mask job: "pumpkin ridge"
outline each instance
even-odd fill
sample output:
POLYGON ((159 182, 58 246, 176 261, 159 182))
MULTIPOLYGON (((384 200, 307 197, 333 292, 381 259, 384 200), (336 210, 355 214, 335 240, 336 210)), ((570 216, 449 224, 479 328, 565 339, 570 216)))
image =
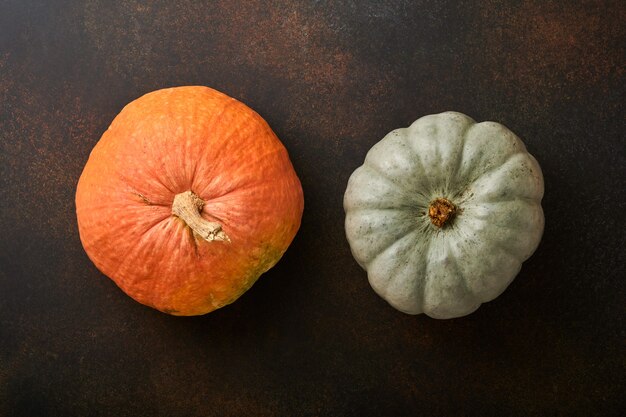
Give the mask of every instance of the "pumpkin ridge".
MULTIPOLYGON (((523 155, 527 154, 526 150, 522 146, 522 149, 518 149, 517 151, 512 153, 508 155, 506 159, 499 164, 493 166, 477 175, 465 183, 467 184, 467 187, 477 181, 484 176, 489 174, 493 171, 508 163, 510 159, 516 156, 521 154, 523 155)), ((473 126, 480 126, 480 123, 473 126)), ((518 138, 517 139, 518 142, 522 142, 518 138)))
POLYGON ((267 182, 266 181, 257 182, 248 184, 246 186, 234 187, 221 194, 214 196, 205 199, 206 203, 210 202, 214 202, 235 197, 240 193, 247 192, 252 189, 259 188, 266 186, 267 182))
MULTIPOLYGON (((427 250, 425 252, 418 244, 410 245, 409 251, 398 258, 404 261, 402 264, 396 263, 389 273, 390 278, 386 282, 382 295, 386 300, 391 294, 391 288, 408 273, 407 268, 414 266, 418 270, 420 264, 424 257, 427 250), (401 266, 403 271, 399 271, 401 266), (420 259, 415 259, 417 257, 420 259)), ((415 281, 417 285, 414 293, 408 295, 409 300, 414 297, 414 300, 417 305, 414 304, 413 308, 402 310, 410 314, 419 314, 423 309, 422 297, 423 287, 418 275, 415 281)), ((419 270, 415 272, 419 274, 419 270)), ((399 306, 394 307, 399 308, 399 306)))
MULTIPOLYGON (((116 169, 115 173, 118 174, 118 178, 120 182, 120 186, 126 188, 124 191, 128 193, 133 194, 138 197, 145 203, 147 199, 150 203, 149 205, 160 207, 168 207, 172 204, 168 201, 166 202, 162 200, 170 200, 168 199, 158 199, 153 197, 149 199, 147 198, 148 192, 141 191, 130 182, 125 174, 119 170, 116 169)), ((171 191, 165 187, 166 186, 159 181, 158 180, 159 184, 169 192, 171 191)), ((150 178, 158 179, 154 175, 150 174, 150 178)), ((137 202, 134 198, 132 201, 137 202)))
MULTIPOLYGON (((423 278, 426 273, 426 268, 424 268, 422 277, 418 277, 417 281, 418 285, 416 287, 416 300, 418 304, 417 312, 411 314, 421 314, 424 310, 424 304, 425 282, 423 278)), ((416 252, 418 252, 419 260, 418 258, 417 262, 423 262, 427 257, 432 243, 432 239, 427 239, 427 242, 420 252, 418 249, 420 249, 416 244, 416 252)))
MULTIPOLYGON (((229 188, 224 191, 220 190, 220 194, 213 195, 209 197, 203 198, 206 201, 212 201, 234 193, 256 187, 267 182, 262 176, 259 175, 255 176, 250 176, 248 184, 244 185, 231 183, 229 188)), ((253 161, 248 161, 244 164, 239 164, 239 169, 254 165, 264 158, 271 157, 284 150, 280 148, 273 148, 272 150, 262 155, 253 161)), ((205 196, 208 194, 207 189, 215 185, 214 181, 208 181, 203 190, 198 193, 199 196, 205 196)), ((219 182, 219 178, 221 178, 219 175, 214 177, 214 180, 219 182)))
POLYGON ((401 185, 399 184, 391 178, 384 172, 378 167, 374 164, 366 160, 363 165, 365 166, 385 180, 396 188, 401 188, 401 185))
POLYGON ((428 190, 423 190, 426 192, 425 196, 428 201, 429 199, 426 194, 432 194, 433 186, 427 174, 426 176, 427 171, 424 163, 419 152, 415 148, 413 142, 409 140, 409 132, 411 128, 417 121, 410 126, 406 128, 401 129, 404 139, 407 143, 408 147, 411 151, 416 163, 419 167, 418 171, 421 171, 417 174, 421 174, 425 182, 425 186, 428 190))
MULTIPOLYGON (((477 293, 475 288, 473 288, 469 285, 469 281, 466 281, 472 292, 481 303, 485 303, 492 300, 502 293, 521 269, 522 262, 516 254, 511 252, 510 248, 505 248, 502 244, 498 244, 494 250, 494 253, 498 253, 498 256, 494 256, 495 261, 494 264, 490 265, 489 273, 484 273, 474 278, 480 281, 480 285, 484 286, 485 281, 493 276, 494 271, 501 271, 503 260, 507 257, 515 266, 516 272, 504 282, 500 283, 500 288, 498 288, 496 295, 486 297, 479 295, 483 292, 477 293)), ((479 231, 483 229, 478 229, 468 224, 465 228, 459 229, 460 236, 463 233, 467 239, 474 239, 465 229, 470 229, 474 231, 479 231)))
MULTIPOLYGON (((462 272, 459 266, 458 257, 456 252, 453 247, 452 243, 448 238, 446 241, 448 253, 453 260, 451 263, 454 269, 454 272, 459 279, 458 279, 468 295, 476 302, 483 304, 478 298, 471 288, 468 282, 468 279, 465 273, 462 272)), ((457 232, 459 236, 461 234, 457 232)))
POLYGON ((198 243, 195 236, 193 229, 186 225, 185 230, 187 233, 190 242, 193 247, 196 258, 201 258, 201 255, 199 249, 198 243))
MULTIPOLYGON (((506 239, 499 241, 499 247, 508 255, 520 263, 520 264, 530 257, 530 255, 526 256, 525 254, 517 254, 518 250, 512 245, 518 243, 518 240, 514 239, 506 239)), ((500 229, 510 231, 522 230, 524 228, 518 227, 508 227, 498 224, 489 224, 489 228, 500 229)), ((530 253, 534 252, 534 250, 530 253)))
POLYGON ((364 206, 370 208, 391 208, 394 206, 388 200, 381 197, 386 193, 390 193, 397 194, 397 190, 392 188, 386 179, 377 174, 373 176, 376 184, 372 187, 369 178, 371 172, 365 164, 357 168, 349 178, 346 192, 344 195, 343 203, 344 211, 346 212, 360 206, 364 206), (364 197, 360 196, 357 192, 360 188, 365 188, 375 191, 364 197))
MULTIPOLYGON (((435 278, 432 278, 436 275, 432 273, 432 270, 434 262, 432 261, 433 256, 431 254, 435 245, 436 239, 428 239, 428 249, 426 258, 431 260, 427 264, 425 270, 424 281, 424 285, 423 300, 422 305, 426 307, 427 297, 428 296, 427 292, 430 282, 435 278)), ((427 311, 424 307, 424 312, 429 315, 433 312, 427 311)))
MULTIPOLYGON (((508 156, 505 161, 498 165, 492 167, 475 177, 467 181, 464 187, 463 186, 459 187, 460 191, 457 193, 457 197, 463 195, 465 191, 484 176, 489 175, 507 163, 512 158, 516 155, 520 154, 522 152, 517 152, 508 156)), ((464 204, 468 198, 475 197, 476 193, 474 192, 470 197, 466 197, 459 200, 459 204, 464 204)))
MULTIPOLYGON (((512 199, 508 200, 501 200, 490 202, 483 202, 479 204, 469 204, 465 205, 465 209, 468 215, 473 219, 478 220, 487 221, 488 216, 486 214, 482 214, 476 213, 477 209, 482 206, 486 206, 492 209, 497 209, 493 206, 503 205, 509 203, 523 203, 527 207, 534 209, 538 208, 541 209, 540 204, 536 200, 532 199, 512 199)), ((519 224, 515 223, 515 228, 524 228, 529 225, 523 224, 519 224)), ((491 221, 490 224, 504 226, 499 223, 491 221)))
MULTIPOLYGON (((501 165, 494 167, 477 178, 470 184, 470 186, 479 181, 494 181, 504 177, 505 174, 510 170, 518 167, 522 163, 526 161, 533 162, 528 159, 526 154, 520 152, 511 155, 501 165), (514 161, 515 158, 522 158, 522 161, 514 161)), ((527 192, 523 187, 517 187, 511 190, 514 194, 502 199, 497 199, 497 201, 503 201, 517 199, 523 199, 535 201, 540 197, 535 197, 524 194, 515 194, 518 192, 527 192)), ((481 194, 475 192, 473 197, 478 201, 491 202, 496 202, 492 200, 485 200, 488 196, 488 194, 481 194)), ((527 175, 528 178, 531 175, 527 175)), ((527 170, 531 171, 530 168, 527 170)))
POLYGON ((532 197, 525 196, 521 196, 517 195, 519 196, 510 196, 506 198, 494 199, 496 200, 487 199, 477 200, 485 204, 493 204, 509 202, 522 201, 528 203, 537 203, 537 199, 532 197))
MULTIPOLYGON (((209 127, 217 123, 221 119, 228 108, 236 104, 236 100, 232 99, 224 103, 220 111, 211 116, 206 122, 209 127)), ((190 178, 188 178, 188 183, 189 189, 194 189, 194 181, 196 177, 200 158, 196 157, 197 158, 192 158, 194 161, 193 167, 190 178)))
POLYGON ((214 200, 205 200, 205 205, 201 211, 200 210, 200 215, 202 216, 204 220, 209 221, 209 222, 213 220, 217 222, 222 224, 223 226, 226 224, 226 220, 223 218, 214 214, 212 211, 206 209, 207 204, 214 200), (205 216, 207 216, 211 219, 206 219, 205 216))
MULTIPOLYGON (((119 233, 121 229, 120 226, 120 230, 116 229, 112 230, 108 229, 107 233, 101 233, 96 237, 88 242, 88 245, 95 248, 100 246, 101 243, 112 239, 115 235, 115 233, 119 233)), ((168 219, 170 216, 170 214, 163 214, 160 216, 155 216, 154 221, 150 223, 147 227, 143 227, 137 234, 141 236, 151 232, 151 230, 168 219)), ((102 215, 102 218, 98 220, 100 224, 105 221, 106 221, 106 217, 102 215)), ((93 211, 93 207, 84 210, 93 211)), ((103 208, 109 208, 108 204, 107 206, 103 206, 103 208)), ((79 226, 81 224, 79 221, 79 226)))
POLYGON ((476 122, 472 119, 466 116, 468 123, 464 125, 459 135, 461 139, 461 143, 460 150, 457 154, 456 162, 452 164, 453 171, 449 173, 446 179, 446 190, 445 190, 447 194, 454 194, 453 189, 458 189, 457 178, 458 172, 462 164, 463 159, 465 151, 466 141, 467 137, 467 133, 472 127, 476 125, 476 122))
MULTIPOLYGON (((383 249, 379 251, 379 253, 372 258, 369 262, 365 264, 368 277, 371 281, 372 278, 376 279, 378 276, 375 277, 371 276, 375 269, 372 265, 378 261, 380 262, 382 256, 386 256, 388 251, 392 250, 394 246, 404 245, 406 240, 410 241, 412 234, 418 231, 414 229, 395 240, 390 244, 383 249)), ((384 274, 386 278, 384 281, 385 285, 380 285, 376 284, 379 289, 377 292, 382 292, 381 296, 385 293, 387 286, 392 278, 393 274, 389 273, 384 274)), ((414 248, 419 245, 409 245, 414 248)), ((397 267, 397 265, 394 265, 394 271, 397 267)))
MULTIPOLYGON (((377 167, 371 166, 373 165, 366 162, 360 167, 368 170, 373 173, 377 174, 378 177, 384 180, 384 182, 390 185, 389 189, 393 189, 395 194, 403 198, 403 200, 408 200, 408 196, 406 192, 402 189, 402 185, 394 181, 387 176, 382 173, 377 167)), ((424 193, 419 190, 415 190, 415 194, 423 198, 427 201, 428 199, 424 193)))
POLYGON ((392 247, 402 241, 409 238, 407 237, 414 233, 419 233, 419 230, 416 228, 410 228, 407 232, 403 234, 395 240, 394 240, 388 245, 383 248, 384 249, 379 250, 378 254, 373 257, 366 265, 369 268, 371 264, 372 263, 376 261, 376 259, 392 247))
MULTIPOLYGON (((150 234, 147 232, 142 234, 138 241, 134 244, 130 246, 129 250, 125 251, 123 256, 121 260, 113 271, 111 271, 110 276, 118 277, 119 272, 129 259, 135 256, 135 252, 139 249, 141 244, 146 238, 150 234)), ((123 281, 126 285, 125 275, 121 280, 118 278, 113 281, 116 283, 121 289, 122 287, 121 282, 123 281)), ((133 284, 134 284, 136 280, 133 280, 133 284)), ((109 275, 106 271, 104 272, 109 275)))
POLYGON ((364 164, 374 168, 380 175, 393 182, 403 190, 410 191, 410 194, 420 194, 419 200, 426 200, 421 203, 426 203, 431 199, 432 187, 432 181, 430 181, 429 176, 419 159, 415 154, 413 148, 407 139, 407 128, 402 128, 394 130, 386 135, 381 141, 374 145, 367 154, 364 164))
MULTIPOLYGON (((227 193, 212 198, 204 199, 205 205, 201 213, 206 215, 225 225, 233 219, 225 216, 215 214, 217 210, 210 210, 210 206, 215 205, 226 207, 230 207, 245 204, 245 200, 249 199, 251 194, 256 194, 255 191, 259 192, 268 189, 276 188, 277 184, 267 183, 256 184, 252 184, 245 187, 237 188, 232 190, 227 193)), ((222 208, 221 212, 224 213, 226 210, 222 208)))
POLYGON ((525 259, 520 258, 524 258, 524 256, 516 255, 515 250, 510 247, 509 245, 505 244, 505 242, 501 241, 499 247, 500 250, 507 255, 516 261, 520 264, 520 268, 522 263, 525 259))
POLYGON ((357 248, 364 249, 362 243, 368 240, 370 236, 374 236, 383 230, 388 233, 385 238, 377 239, 374 248, 370 245, 366 246, 367 250, 359 250, 359 258, 364 264, 369 262, 396 240, 401 238, 412 231, 412 229, 416 229, 413 223, 413 217, 412 213, 405 210, 386 210, 389 216, 383 220, 375 223, 370 222, 372 218, 376 218, 376 214, 381 211, 376 209, 362 208, 364 209, 352 211, 346 216, 346 223, 357 222, 363 223, 367 222, 368 228, 367 232, 359 234, 353 234, 348 231, 347 237, 353 244, 352 248, 356 250, 357 248))
POLYGON ((148 198, 145 194, 135 190, 130 190, 129 193, 138 197, 141 201, 143 203, 148 206, 161 207, 168 207, 169 205, 170 204, 156 202, 155 200, 152 200, 148 198))
MULTIPOLYGON (((143 177, 148 177, 156 182, 160 186, 173 196, 176 194, 162 179, 160 174, 158 174, 156 169, 152 170, 146 169, 150 165, 143 165, 146 170, 146 175, 143 177)), ((133 181, 140 180, 137 176, 128 175, 123 171, 116 168, 116 173, 119 177, 120 181, 130 189, 134 189, 138 188, 133 185, 133 181)))
POLYGON ((143 202, 144 203, 149 206, 152 206, 153 204, 147 197, 140 193, 135 191, 131 191, 131 195, 132 194, 140 198, 143 202))
POLYGON ((410 125, 408 129, 412 132, 412 146, 416 155, 420 158, 425 175, 434 175, 430 184, 430 190, 431 198, 450 194, 450 183, 458 169, 458 154, 464 145, 465 139, 464 135, 468 126, 474 123, 473 119, 460 113, 449 111, 434 115, 428 115, 420 118, 410 125), (425 163, 421 155, 431 155, 433 158, 427 158, 425 163), (417 148, 426 144, 426 148, 418 152, 417 148))
MULTIPOLYGON (((424 307, 426 299, 425 300, 426 294, 427 280, 428 274, 429 262, 426 262, 426 266, 424 269, 424 273, 420 282, 421 285, 418 287, 419 295, 418 299, 420 307, 420 313, 424 313, 424 307)), ((422 259, 428 259, 432 245, 433 239, 427 238, 425 244, 424 249, 421 253, 422 259)))
MULTIPOLYGON (((197 189, 197 185, 195 181, 197 177, 198 167, 205 159, 207 151, 214 153, 218 158, 223 153, 223 149, 227 147, 232 138, 238 133, 237 129, 232 127, 228 130, 227 135, 222 136, 218 148, 213 148, 209 150, 208 142, 210 141, 210 136, 205 137, 201 150, 196 157, 195 160, 193 172, 191 179, 190 189, 197 189)), ((223 105, 220 112, 209 119, 206 123, 209 128, 217 124, 231 108, 243 103, 229 97, 230 100, 223 105)), ((213 171, 210 167, 206 173, 206 176, 213 177, 213 171)), ((214 143, 210 145, 215 145, 214 143)))
MULTIPOLYGON (((516 228, 502 226, 496 223, 487 221, 487 220, 480 217, 472 216, 472 220, 467 222, 464 228, 459 230, 469 229, 476 233, 481 232, 484 230, 491 230, 499 228, 505 230, 512 232, 526 228, 514 227, 516 228), (476 222, 481 222, 485 226, 481 228, 477 228, 475 225, 476 222)), ((520 263, 524 261, 520 257, 514 253, 515 249, 510 247, 507 243, 515 242, 515 239, 502 239, 497 242, 498 244, 498 248, 503 250, 505 253, 520 263)), ((471 239, 472 237, 466 232, 466 237, 471 239)))

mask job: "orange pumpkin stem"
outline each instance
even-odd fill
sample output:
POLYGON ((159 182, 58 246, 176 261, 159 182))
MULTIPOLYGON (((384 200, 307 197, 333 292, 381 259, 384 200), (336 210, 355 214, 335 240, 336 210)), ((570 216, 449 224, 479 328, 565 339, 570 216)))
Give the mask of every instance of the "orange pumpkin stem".
POLYGON ((443 227, 447 223, 452 220, 455 215, 457 211, 456 207, 452 202, 445 198, 438 198, 430 203, 428 214, 433 225, 437 226, 439 228, 443 227))
POLYGON ((183 221, 192 229, 194 233, 207 241, 225 241, 230 242, 229 238, 223 230, 221 224, 205 220, 200 214, 204 206, 205 202, 192 191, 186 191, 175 196, 172 206, 172 214, 178 217, 183 221))

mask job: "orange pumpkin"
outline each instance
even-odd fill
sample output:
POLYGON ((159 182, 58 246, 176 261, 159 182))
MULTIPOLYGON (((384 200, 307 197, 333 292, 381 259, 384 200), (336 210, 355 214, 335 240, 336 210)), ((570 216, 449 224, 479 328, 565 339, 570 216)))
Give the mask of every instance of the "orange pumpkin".
POLYGON ((78 183, 76 198, 76 207, 80 237, 85 250, 98 269, 113 280, 126 293, 139 302, 174 315, 195 315, 204 314, 231 303, 251 287, 260 275, 276 264, 288 247, 299 228, 304 204, 301 185, 284 147, 265 121, 243 103, 207 87, 190 86, 159 90, 145 95, 127 105, 114 120, 92 151, 78 183))

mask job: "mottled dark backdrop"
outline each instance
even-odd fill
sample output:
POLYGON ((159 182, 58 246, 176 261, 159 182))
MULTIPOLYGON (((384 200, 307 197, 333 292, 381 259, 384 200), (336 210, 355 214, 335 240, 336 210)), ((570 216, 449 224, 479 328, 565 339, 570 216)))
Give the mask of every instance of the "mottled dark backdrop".
POLYGON ((184 416, 625 415, 625 261, 626 159, 624 132, 624 57, 626 10, 623 1, 283 1, 206 1, 2 0, 0 8, 0 416, 184 416), (306 206, 301 231, 281 262, 236 303, 205 317, 173 318, 135 303, 93 267, 80 245, 74 211, 74 188, 92 147, 123 105, 152 89, 185 84, 209 85, 244 101, 266 118, 288 149, 305 190, 306 206), (463 111, 477 120, 499 120, 520 135, 543 167, 546 184, 544 207, 547 221, 543 242, 506 293, 466 318, 444 321, 398 313, 370 290, 365 274, 352 259, 343 231, 342 197, 349 174, 361 164, 367 150, 391 129, 404 126, 423 115, 446 110, 463 111))

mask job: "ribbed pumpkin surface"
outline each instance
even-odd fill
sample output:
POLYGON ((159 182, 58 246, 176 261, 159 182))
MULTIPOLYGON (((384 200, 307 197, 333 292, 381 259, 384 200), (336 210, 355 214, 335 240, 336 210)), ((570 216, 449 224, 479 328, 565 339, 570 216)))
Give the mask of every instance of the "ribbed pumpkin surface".
POLYGON ((301 186, 284 147, 264 120, 243 103, 207 87, 179 87, 152 92, 128 104, 114 120, 93 150, 78 183, 76 205, 80 238, 87 253, 98 269, 115 281, 120 288, 139 302, 171 314, 180 315, 204 314, 234 301, 281 258, 298 230, 303 209, 303 196, 301 186), (204 220, 218 223, 229 240, 208 241, 193 231, 184 220, 172 213, 174 197, 189 190, 204 202, 199 214, 204 220))

